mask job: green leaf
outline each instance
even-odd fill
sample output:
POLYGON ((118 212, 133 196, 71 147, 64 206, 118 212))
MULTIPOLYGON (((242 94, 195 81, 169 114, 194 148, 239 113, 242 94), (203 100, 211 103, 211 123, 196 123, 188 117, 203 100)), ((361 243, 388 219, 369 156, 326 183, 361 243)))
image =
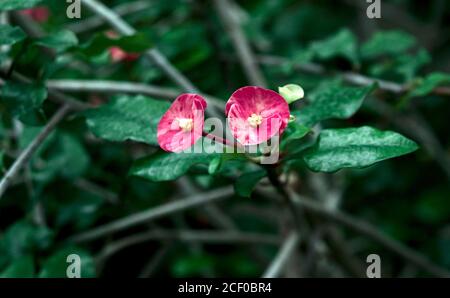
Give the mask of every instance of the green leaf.
POLYGON ((17 10, 29 8, 33 7, 41 3, 43 1, 41 0, 1 0, 0 3, 0 11, 11 10, 17 10))
POLYGON ((23 256, 31 253, 36 250, 48 248, 53 238, 53 234, 48 228, 35 226, 27 221, 21 220, 10 226, 5 232, 0 239, 4 246, 4 254, 13 259, 19 258, 23 256))
POLYGON ((389 131, 382 131, 369 127, 365 126, 359 128, 327 129, 322 131, 315 146, 306 151, 303 158, 308 167, 314 171, 333 172, 343 168, 359 168, 366 167, 380 161, 410 153, 418 149, 417 143, 395 132, 389 131))
POLYGON ((284 133, 283 134, 283 139, 291 140, 294 139, 298 139, 302 138, 308 134, 311 130, 310 128, 300 124, 296 122, 293 122, 289 123, 284 133))
POLYGON ((416 43, 415 37, 407 33, 402 31, 393 30, 391 31, 384 31, 375 33, 371 39, 364 43, 361 49, 361 56, 368 59, 374 58, 385 55, 396 55, 401 54, 413 47, 416 43))
POLYGON ((72 194, 65 196, 64 201, 58 202, 58 205, 55 206, 56 212, 55 226, 59 227, 71 226, 72 229, 83 230, 92 225, 102 214, 100 210, 104 203, 105 199, 99 196, 92 195, 85 192, 75 193, 72 197, 72 194))
POLYGON ((245 173, 239 177, 234 185, 235 192, 240 196, 245 197, 250 197, 251 194, 253 190, 261 179, 265 177, 267 174, 265 170, 260 170, 252 172, 246 173, 245 173))
POLYGON ((115 46, 120 48, 127 52, 134 53, 140 53, 144 52, 153 46, 152 42, 150 40, 147 35, 140 33, 136 33, 138 34, 116 38, 110 38, 104 34, 98 34, 94 36, 91 40, 84 44, 80 46, 79 51, 85 55, 90 56, 97 56, 101 54, 110 48, 115 46))
POLYGON ((0 173, 3 173, 4 171, 4 152, 1 152, 0 150, 0 173))
POLYGON ((415 78, 416 74, 422 67, 430 62, 431 58, 427 51, 422 49, 416 53, 412 55, 408 54, 402 54, 395 57, 387 60, 382 63, 373 64, 369 67, 368 71, 371 76, 380 77, 400 77, 404 82, 408 82, 415 78))
POLYGON ((436 189, 432 190, 429 190, 422 194, 418 200, 413 207, 414 214, 423 222, 427 224, 438 224, 446 222, 450 216, 450 201, 446 193, 447 189, 436 189))
POLYGON ((66 178, 76 178, 80 176, 88 169, 90 160, 89 156, 84 147, 81 143, 79 139, 72 135, 64 133, 59 136, 58 141, 59 149, 59 153, 57 157, 59 165, 58 171, 60 175, 66 178))
POLYGON ((160 153, 147 157, 135 161, 130 171, 130 174, 148 179, 152 181, 167 181, 176 179, 185 174, 192 166, 200 164, 208 165, 208 164, 222 153, 194 153, 196 152, 188 153, 184 152, 178 153, 171 153, 163 152, 165 153, 160 153))
POLYGON ((86 117, 88 127, 98 137, 111 141, 121 141, 130 140, 148 143, 148 144, 157 145, 157 140, 156 135, 158 122, 170 105, 168 102, 155 100, 144 96, 119 96, 111 101, 107 104, 95 109, 89 110, 84 113, 86 117))
POLYGON ((354 64, 358 64, 357 40, 353 33, 347 29, 342 29, 333 36, 329 38, 322 41, 315 42, 311 45, 311 49, 319 59, 326 60, 331 58, 340 57, 346 58, 354 64))
MULTIPOLYGON (((208 41, 207 35, 207 29, 199 22, 184 22, 184 23, 176 26, 172 26, 170 31, 169 30, 158 39, 158 46, 162 52, 166 54, 179 70, 186 70, 202 62, 206 62, 208 57, 213 54, 213 48, 208 41)), ((209 78, 205 76, 204 80, 209 78)))
POLYGON ((81 261, 80 268, 80 272, 81 278, 91 278, 96 276, 95 269, 95 265, 93 257, 86 251, 80 248, 76 247, 67 247, 63 249, 58 251, 47 259, 42 265, 42 269, 39 274, 39 277, 44 278, 63 278, 67 277, 67 272, 68 266, 72 264, 67 262, 67 257, 72 254, 75 254, 79 256, 81 261))
POLYGON ((450 84, 450 74, 444 73, 434 73, 430 74, 422 80, 418 86, 409 94, 412 96, 424 96, 428 94, 434 90, 437 87, 444 84, 450 84))
POLYGON ((0 274, 0 278, 33 278, 34 276, 34 262, 32 256, 27 255, 16 260, 11 264, 1 273, 0 274))
POLYGON ((8 25, 0 24, 0 45, 12 45, 26 38, 26 34, 23 31, 23 30, 18 27, 13 27, 8 25))
POLYGON ((33 166, 32 171, 33 179, 41 181, 49 181, 57 177, 63 177, 67 179, 74 179, 80 176, 88 169, 90 159, 88 154, 78 138, 69 134, 58 132, 52 140, 42 148, 42 151, 38 152, 39 157, 32 165, 38 164, 41 166, 33 166))
MULTIPOLYGON (((18 141, 18 148, 24 150, 42 130, 45 127, 31 126, 24 126, 22 133, 19 138, 18 141)), ((38 156, 47 149, 49 145, 51 145, 54 139, 55 135, 57 135, 56 131, 53 131, 44 141, 40 147, 35 151, 34 156, 38 156)))
POLYGON ((332 118, 342 119, 346 119, 352 116, 361 106, 365 98, 375 89, 375 85, 364 87, 346 87, 333 84, 326 85, 328 86, 319 87, 319 90, 312 95, 310 99, 312 102, 300 111, 293 111, 292 113, 296 118, 297 123, 310 127, 320 121, 332 118))
POLYGON ((309 127, 303 125, 296 122, 290 122, 287 127, 282 136, 281 143, 281 147, 283 148, 292 141, 301 139, 302 138, 306 136, 311 130, 309 127))
POLYGON ((45 47, 52 48, 59 52, 62 52, 74 46, 78 45, 78 40, 76 36, 72 31, 66 30, 62 30, 55 32, 37 40, 36 39, 36 44, 40 45, 45 47))
POLYGON ((47 91, 46 87, 40 84, 30 84, 11 82, 7 82, 0 88, 0 110, 4 109, 9 112, 13 116, 19 116, 19 117, 27 115, 30 113, 39 109, 44 101, 47 97, 47 91))
POLYGON ((171 273, 176 277, 185 277, 200 276, 206 272, 209 272, 212 268, 216 267, 213 257, 206 254, 200 255, 190 255, 178 257, 174 260, 171 266, 171 273))
POLYGON ((405 81, 409 81, 413 79, 416 75, 419 70, 431 62, 431 57, 429 53, 425 49, 421 49, 417 54, 411 55, 400 55, 397 60, 394 67, 395 67, 396 72, 402 75, 405 81))

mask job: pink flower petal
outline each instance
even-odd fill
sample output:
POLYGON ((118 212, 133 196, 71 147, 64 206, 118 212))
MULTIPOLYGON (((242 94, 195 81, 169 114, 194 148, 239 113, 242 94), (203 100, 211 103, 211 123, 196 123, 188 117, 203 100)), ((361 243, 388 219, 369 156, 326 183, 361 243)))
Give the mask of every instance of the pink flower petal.
POLYGON ((157 130, 157 137, 159 145, 163 150, 171 152, 180 152, 195 144, 198 139, 202 137, 204 122, 204 111, 206 107, 206 102, 201 96, 194 94, 182 94, 176 99, 160 120, 157 130), (179 127, 178 119, 192 119, 192 129, 189 131, 184 131, 179 127))
POLYGON ((120 61, 132 62, 138 59, 140 55, 136 53, 130 53, 126 52, 119 47, 115 47, 117 46, 109 48, 109 49, 111 60, 114 62, 122 62, 120 61))
POLYGON ((255 145, 266 141, 278 133, 281 135, 288 124, 290 114, 287 102, 277 93, 271 90, 253 86, 247 86, 239 89, 234 92, 227 103, 225 112, 228 118, 228 122, 233 135, 238 141, 244 145, 255 145), (247 120, 253 113, 262 117, 262 121, 260 125, 256 127, 252 127, 247 120))
POLYGON ((20 13, 30 16, 33 20, 39 23, 42 23, 47 21, 50 15, 50 13, 47 7, 36 7, 34 8, 21 10, 20 13))

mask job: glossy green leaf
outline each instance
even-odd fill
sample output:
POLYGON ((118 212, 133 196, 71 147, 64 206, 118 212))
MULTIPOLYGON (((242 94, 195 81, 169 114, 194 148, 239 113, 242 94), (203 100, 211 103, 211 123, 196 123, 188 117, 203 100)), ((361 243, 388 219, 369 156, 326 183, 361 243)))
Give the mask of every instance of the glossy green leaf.
POLYGON ((20 258, 16 260, 11 264, 2 272, 0 274, 0 278, 30 278, 34 277, 34 261, 32 257, 28 255, 20 258))
POLYGON ((177 179, 188 171, 192 166, 200 164, 208 165, 213 160, 221 153, 187 153, 183 152, 179 153, 170 153, 164 152, 140 159, 135 161, 130 171, 130 174, 148 179, 152 181, 167 181, 177 179))
POLYGON ((315 94, 310 97, 311 103, 302 109, 291 112, 296 118, 297 123, 310 127, 320 121, 333 118, 340 119, 346 119, 352 116, 361 106, 365 98, 375 89, 375 85, 364 87, 351 87, 341 86, 333 84, 330 84, 319 88, 319 89, 315 94))
POLYGON ((11 10, 17 10, 29 8, 33 7, 41 3, 43 1, 41 0, 1 0, 0 3, 0 11, 11 10))
POLYGON ((289 123, 286 129, 283 134, 283 140, 286 139, 290 140, 293 139, 298 139, 302 138, 308 134, 311 130, 310 128, 302 125, 296 122, 291 122, 293 123, 289 123))
POLYGON ((143 96, 119 96, 112 100, 108 103, 98 108, 89 110, 84 113, 88 125, 91 131, 98 137, 111 141, 121 141, 130 140, 148 143, 148 144, 157 145, 157 140, 156 136, 158 123, 160 119, 169 107, 170 103, 160 100, 156 100, 143 96))
POLYGON ((42 266, 42 268, 39 274, 39 277, 44 278, 64 278, 68 277, 67 274, 68 266, 72 264, 67 259, 68 256, 73 254, 78 255, 81 261, 80 266, 80 278, 91 278, 96 276, 95 269, 95 265, 93 257, 85 250, 77 247, 67 247, 58 251, 45 260, 42 266))
POLYGON ((36 44, 46 47, 55 49, 56 51, 61 52, 66 50, 77 45, 78 45, 78 39, 74 33, 68 30, 62 30, 55 32, 37 40, 36 44))
POLYGON ((249 197, 259 181, 267 175, 266 171, 262 170, 261 170, 256 171, 242 174, 237 180, 234 185, 235 192, 239 195, 243 197, 249 197))
POLYGON ((337 57, 342 57, 347 59, 354 64, 357 64, 358 62, 357 41, 355 36, 350 30, 346 29, 342 29, 333 36, 327 39, 321 41, 315 42, 311 45, 311 49, 319 59, 323 59, 324 60, 337 57))
POLYGON ((418 149, 417 143, 395 132, 389 131, 382 131, 369 127, 365 126, 359 128, 327 129, 322 131, 315 146, 306 151, 303 158, 308 167, 314 171, 333 172, 343 168, 362 168, 383 160, 407 154, 412 152, 418 149))
POLYGON ((441 85, 448 84, 450 85, 450 74, 444 73, 432 73, 424 78, 420 83, 410 94, 412 96, 424 96, 428 94, 434 90, 437 87, 441 85))
POLYGON ((361 53, 362 57, 367 58, 374 58, 385 55, 395 55, 403 53, 415 45, 416 41, 415 37, 407 33, 402 31, 393 30, 391 31, 384 31, 375 33, 371 39, 364 43, 361 49, 361 53))
POLYGON ((26 38, 26 35, 21 28, 17 27, 13 27, 8 25, 0 24, 0 45, 12 45, 26 38))

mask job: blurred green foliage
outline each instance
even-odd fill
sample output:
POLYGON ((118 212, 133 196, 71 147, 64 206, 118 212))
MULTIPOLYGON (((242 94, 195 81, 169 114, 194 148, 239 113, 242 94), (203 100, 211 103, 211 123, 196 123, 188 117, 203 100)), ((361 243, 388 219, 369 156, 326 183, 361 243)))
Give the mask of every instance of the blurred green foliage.
MULTIPOLYGON (((417 145, 395 133, 385 135, 385 131, 398 130, 386 115, 376 114, 366 102, 375 95, 398 114, 419 113, 436 136, 448 157, 450 142, 448 128, 449 97, 437 95, 432 90, 450 85, 450 44, 448 38, 450 5, 441 1, 385 1, 394 15, 407 16, 407 21, 386 16, 379 21, 366 19, 365 10, 350 1, 251 0, 237 2, 237 15, 256 55, 274 55, 287 58, 277 65, 261 65, 272 90, 291 82, 305 88, 306 99, 295 102, 293 110, 296 120, 288 126, 282 146, 291 155, 282 165, 283 175, 293 171, 302 181, 306 180, 307 167, 328 172, 352 165, 366 168, 341 171, 345 178, 342 210, 375 224, 381 230, 419 251, 437 263, 450 269, 450 180, 423 143, 421 149, 407 156, 366 167, 376 161, 414 151, 417 145), (340 72, 354 72, 408 86, 408 93, 398 94, 380 91, 378 85, 351 86, 338 77, 340 72), (366 126, 377 127, 351 140, 368 147, 367 156, 353 148, 356 144, 331 138, 336 133, 355 133, 349 127, 366 126), (327 72, 317 74, 299 71, 297 65, 303 63, 319 63, 327 72), (341 155, 318 163, 329 151, 323 142, 341 150, 341 155), (325 129, 315 147, 311 137, 317 137, 312 129, 319 121, 325 129), (378 144, 376 140, 394 139, 395 149, 390 142, 378 144), (304 159, 301 151, 308 148, 309 152, 304 159)), ((234 183, 237 196, 220 206, 239 229, 247 232, 280 233, 278 223, 270 219, 281 208, 263 196, 251 192, 267 173, 230 154, 194 154, 176 155, 163 152, 156 147, 156 125, 170 103, 151 97, 93 92, 73 95, 79 100, 99 107, 68 116, 40 147, 0 201, 0 277, 65 277, 68 254, 80 254, 83 263, 81 277, 108 276, 138 276, 147 261, 166 243, 157 240, 126 248, 99 265, 97 255, 103 247, 122 237, 148 230, 149 226, 140 226, 105 238, 75 246, 68 239, 75 234, 168 202, 169 198, 187 195, 180 181, 190 181, 198 192, 234 183), (254 209, 268 217, 254 216, 254 209), (239 209, 242 204, 253 207, 239 209), (93 188, 86 181, 98 186, 93 188)), ((121 80, 175 88, 160 70, 142 56, 134 61, 111 61, 110 47, 119 47, 127 52, 140 54, 155 46, 202 91, 226 100, 236 88, 249 84, 236 57, 233 46, 210 1, 148 1, 148 7, 125 15, 124 19, 138 29, 138 34, 127 37, 110 38, 107 34, 112 29, 104 23, 88 31, 70 30, 78 21, 65 18, 65 1, 47 0, 1 0, 0 11, 28 8, 38 4, 50 9, 49 20, 41 24, 47 35, 40 38, 27 37, 18 24, 0 25, 0 45, 11 46, 9 52, 0 51, 0 64, 11 58, 17 71, 33 79, 32 84, 6 80, 0 90, 0 169, 4 172, 40 131, 59 105, 47 99, 46 79, 121 80), (43 48, 53 50, 56 56, 45 55, 43 48), (86 67, 73 67, 74 60, 86 67)), ((169 251, 156 271, 155 276, 259 276, 276 252, 277 246, 260 246, 256 257, 251 248, 234 245, 208 245, 171 243, 169 251)), ((213 221, 198 209, 155 221, 154 226, 175 229, 214 229, 213 221)), ((398 276, 404 268, 398 258, 367 239, 346 232, 345 236, 354 239, 355 254, 363 260, 368 253, 381 253, 387 274, 398 276)), ((132 4, 133 0, 102 1, 112 8, 132 4)), ((417 142, 414 131, 402 129, 401 133, 417 142)), ((83 21, 93 16, 87 9, 83 9, 83 21)), ((299 191, 309 191, 301 181, 299 191)))

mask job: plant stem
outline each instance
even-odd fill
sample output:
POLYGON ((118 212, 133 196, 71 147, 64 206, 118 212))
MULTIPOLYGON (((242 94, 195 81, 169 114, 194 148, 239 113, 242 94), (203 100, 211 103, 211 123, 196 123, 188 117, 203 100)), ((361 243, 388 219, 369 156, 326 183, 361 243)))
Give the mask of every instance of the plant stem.
POLYGON ((425 271, 436 277, 450 277, 450 272, 444 268, 439 267, 431 262, 419 253, 381 232, 374 226, 362 220, 353 217, 347 214, 337 210, 327 210, 313 201, 304 199, 293 192, 292 193, 293 202, 297 205, 312 213, 319 218, 345 226, 353 231, 365 236, 382 245, 383 247, 415 265, 425 271))
POLYGON ((236 10, 236 4, 229 0, 213 0, 214 4, 220 19, 221 19, 235 49, 246 76, 252 85, 266 87, 267 83, 251 49, 250 44, 241 27, 236 10))
POLYGON ((210 244, 259 244, 276 245, 280 243, 279 236, 275 235, 259 233, 241 232, 230 231, 210 230, 199 231, 195 230, 156 230, 135 234, 115 241, 109 244, 100 252, 98 257, 102 259, 108 257, 125 248, 134 245, 150 241, 173 240, 196 243, 197 242, 204 242, 210 244))
MULTIPOLYGON (((158 86, 141 83, 124 81, 98 80, 59 79, 58 79, 56 80, 48 80, 46 84, 48 88, 59 90, 66 92, 88 92, 105 93, 109 94, 114 93, 141 94, 149 96, 172 100, 179 96, 182 91, 170 88, 166 88, 158 86)), ((223 109, 223 102, 222 100, 211 95, 200 93, 200 95, 204 96, 211 105, 218 109, 223 109)))
MULTIPOLYGON (((201 93, 195 85, 176 68, 169 61, 156 47, 146 51, 145 56, 150 60, 176 84, 186 92, 193 93, 201 93)), ((102 18, 119 33, 125 36, 130 36, 135 34, 136 30, 126 22, 114 11, 102 3, 96 0, 82 0, 82 4, 84 5, 95 14, 102 18)), ((217 109, 210 111, 211 115, 219 117, 217 109)))
POLYGON ((266 270, 262 276, 264 278, 274 278, 278 277, 294 252, 299 242, 299 236, 296 232, 292 232, 286 239, 275 258, 266 270))
MULTIPOLYGON (((208 133, 204 131, 203 134, 203 136, 208 138, 214 141, 222 144, 229 147, 234 148, 234 144, 229 142, 228 140, 216 135, 208 133)), ((239 143, 236 143, 237 146, 243 148, 239 143)))
POLYGON ((302 227, 300 220, 300 216, 298 212, 298 209, 293 202, 290 197, 290 196, 283 186, 279 179, 274 166, 273 165, 269 165, 265 167, 267 171, 269 180, 276 190, 282 197, 292 216, 293 225, 297 231, 299 235, 301 235, 302 227))
POLYGON ((94 239, 138 225, 147 222, 184 210, 220 200, 230 196, 234 193, 232 186, 225 186, 227 187, 218 188, 214 190, 190 196, 185 198, 161 205, 157 207, 133 214, 128 216, 97 227, 93 229, 74 236, 69 239, 69 241, 80 242, 94 239))
POLYGON ((65 105, 57 111, 46 125, 33 141, 21 152, 19 156, 12 165, 7 171, 3 177, 0 182, 0 199, 14 178, 18 173, 21 168, 29 161, 33 154, 36 150, 53 130, 56 126, 66 115, 70 110, 70 105, 65 105))

